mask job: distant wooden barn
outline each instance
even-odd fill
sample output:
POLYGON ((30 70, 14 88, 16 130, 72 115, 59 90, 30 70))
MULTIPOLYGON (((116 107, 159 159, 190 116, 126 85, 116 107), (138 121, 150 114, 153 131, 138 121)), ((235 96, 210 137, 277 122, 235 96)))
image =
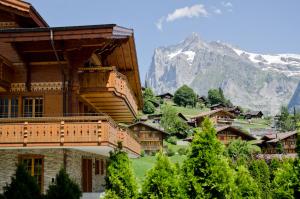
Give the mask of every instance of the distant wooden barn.
POLYGON ((161 99, 170 100, 174 97, 173 96, 172 94, 167 92, 168 93, 165 93, 155 96, 161 99))
POLYGON ((264 114, 263 115, 262 111, 250 111, 248 112, 247 112, 243 114, 245 119, 260 118, 262 118, 264 114))
POLYGON ((205 117, 207 117, 216 125, 231 125, 235 117, 235 115, 226 111, 222 109, 219 109, 210 111, 206 112, 203 112, 191 118, 191 122, 194 122, 195 127, 199 127, 203 121, 205 117))
MULTIPOLYGON (((246 141, 256 140, 256 138, 245 132, 235 127, 234 127, 227 125, 225 126, 221 126, 216 128, 217 133, 217 137, 223 144, 227 145, 232 141, 238 139, 240 139, 246 141)), ((193 139, 193 137, 189 137, 183 140, 191 142, 193 139)))
POLYGON ((145 151, 145 153, 149 154, 153 152, 158 152, 163 146, 163 142, 164 138, 168 135, 164 130, 145 123, 143 122, 138 122, 134 124, 129 126, 129 130, 130 129, 136 134, 141 145, 143 150, 145 151))
POLYGON ((214 104, 210 106, 211 111, 212 110, 223 109, 227 107, 225 104, 221 103, 216 103, 218 104, 214 104))
POLYGON ((262 151, 262 153, 267 154, 275 154, 282 153, 291 154, 296 153, 296 145, 297 135, 297 131, 293 131, 289 132, 281 133, 270 134, 263 136, 259 142, 257 142, 257 145, 261 147, 262 151))

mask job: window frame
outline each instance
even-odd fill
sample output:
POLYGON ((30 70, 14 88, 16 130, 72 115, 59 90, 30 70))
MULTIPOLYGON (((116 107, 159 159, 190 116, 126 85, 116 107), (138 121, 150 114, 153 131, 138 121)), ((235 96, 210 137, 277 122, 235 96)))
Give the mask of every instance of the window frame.
POLYGON ((44 113, 44 97, 42 96, 24 96, 22 99, 22 115, 25 117, 43 117, 44 113), (26 100, 30 100, 33 102, 31 102, 32 104, 27 105, 26 100), (31 111, 25 111, 28 105, 29 108, 31 105, 31 111), (38 104, 38 108, 37 106, 38 104), (39 103, 40 102, 42 103, 39 103))
POLYGON ((41 179, 40 190, 42 194, 44 190, 44 155, 32 154, 22 154, 18 156, 18 160, 19 164, 23 164, 23 161, 27 159, 31 159, 31 164, 32 166, 30 175, 34 177, 34 175, 35 161, 33 160, 40 159, 41 159, 41 179))

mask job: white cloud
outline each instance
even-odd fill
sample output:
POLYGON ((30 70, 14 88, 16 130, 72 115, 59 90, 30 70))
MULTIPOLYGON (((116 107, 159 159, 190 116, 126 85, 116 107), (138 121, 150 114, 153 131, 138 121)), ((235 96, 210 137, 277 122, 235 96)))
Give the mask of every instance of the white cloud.
POLYGON ((220 9, 216 8, 215 7, 214 12, 216 14, 220 14, 218 15, 222 14, 222 11, 220 9))
POLYGON ((233 7, 233 4, 230 2, 221 2, 221 3, 224 7, 231 8, 233 7))
POLYGON ((165 18, 166 17, 161 17, 155 24, 158 29, 158 30, 162 31, 163 29, 163 25, 165 18))
POLYGON ((187 7, 179 8, 175 10, 167 16, 166 21, 169 22, 182 18, 190 18, 202 16, 207 17, 208 15, 208 13, 203 4, 197 4, 190 7, 187 7))

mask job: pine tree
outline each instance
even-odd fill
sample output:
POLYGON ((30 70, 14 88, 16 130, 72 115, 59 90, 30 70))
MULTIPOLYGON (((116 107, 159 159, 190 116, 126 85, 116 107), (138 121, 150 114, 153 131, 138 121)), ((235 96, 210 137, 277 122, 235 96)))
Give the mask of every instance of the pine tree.
POLYGON ((186 193, 191 199, 198 198, 230 198, 236 188, 234 184, 234 171, 229 166, 228 161, 223 154, 224 153, 224 149, 223 145, 219 142, 216 136, 216 131, 209 119, 206 117, 202 124, 201 131, 197 131, 191 144, 189 152, 186 160, 183 165, 183 184, 185 188, 186 193))
POLYGON ((137 188, 137 184, 134 176, 131 163, 126 152, 122 151, 122 145, 123 144, 119 143, 118 148, 111 152, 108 161, 107 174, 105 180, 106 183, 105 186, 107 193, 105 197, 106 198, 108 199, 114 197, 112 198, 128 199, 132 199, 137 198, 138 194, 137 188))
POLYGON ((30 175, 29 174, 25 169, 23 165, 18 165, 17 168, 15 175, 12 177, 11 182, 10 184, 5 186, 3 196, 7 199, 41 199, 42 197, 40 189, 37 183, 35 178, 30 175))
POLYGON ((258 186, 256 181, 253 179, 248 170, 245 166, 239 166, 237 169, 237 171, 235 179, 235 183, 238 188, 237 194, 236 196, 237 198, 250 199, 257 199, 262 197, 260 195, 261 193, 258 186))
POLYGON ((55 183, 50 185, 48 190, 47 191, 47 195, 46 193, 45 199, 67 199, 65 198, 72 199, 80 199, 80 198, 82 194, 80 189, 78 185, 70 179, 68 175, 64 169, 61 169, 57 175, 56 176, 55 183))
POLYGON ((249 169, 250 173, 257 183, 261 193, 262 193, 262 198, 265 199, 271 198, 270 195, 271 195, 270 190, 271 185, 270 184, 270 171, 268 166, 265 161, 266 160, 253 160, 250 164, 249 169))
POLYGON ((185 198, 181 189, 179 178, 178 171, 175 166, 171 163, 167 156, 164 155, 161 150, 157 155, 155 166, 149 171, 148 172, 145 180, 142 187, 142 198, 148 199, 149 198, 153 198, 174 199, 185 198))

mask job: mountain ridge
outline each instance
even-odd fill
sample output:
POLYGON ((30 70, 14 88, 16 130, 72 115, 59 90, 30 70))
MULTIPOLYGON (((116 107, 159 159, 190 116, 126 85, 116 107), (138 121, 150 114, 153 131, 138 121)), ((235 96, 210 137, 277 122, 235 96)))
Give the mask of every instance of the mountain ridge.
POLYGON ((229 98, 234 104, 254 110, 260 110, 273 115, 277 113, 281 105, 287 105, 294 94, 300 79, 300 55, 294 54, 265 54, 251 53, 221 42, 206 42, 199 37, 196 33, 194 33, 181 42, 177 44, 165 47, 160 47, 156 49, 152 58, 152 62, 146 77, 147 83, 153 88, 156 93, 173 92, 179 87, 185 84, 190 85, 199 95, 206 95, 208 90, 211 88, 221 87, 224 91, 225 96, 229 98))

